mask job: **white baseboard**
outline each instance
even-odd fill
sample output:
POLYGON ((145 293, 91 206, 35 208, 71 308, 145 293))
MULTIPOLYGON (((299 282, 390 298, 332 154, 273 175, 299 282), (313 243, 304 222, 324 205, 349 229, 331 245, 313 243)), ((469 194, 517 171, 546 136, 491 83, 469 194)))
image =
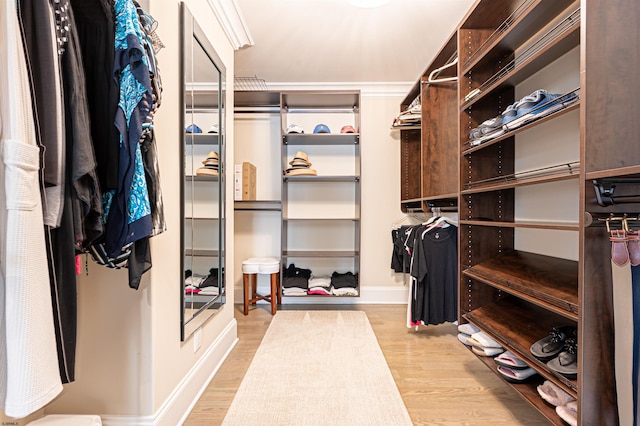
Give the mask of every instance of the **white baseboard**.
POLYGON ((108 415, 102 416, 102 425, 107 426, 173 426, 183 424, 196 403, 227 357, 238 341, 237 334, 237 322, 234 317, 222 332, 193 367, 189 371, 153 416, 130 416, 108 415))
MULTIPOLYGON (((317 296, 300 296, 296 297, 292 296, 287 297, 283 296, 282 304, 406 304, 408 300, 408 294, 409 288, 406 286, 366 286, 361 288, 361 293, 359 297, 317 296)), ((234 299, 237 304, 243 304, 243 289, 237 286, 234 290, 234 299)), ((269 294, 270 291, 268 287, 262 287, 258 286, 258 294, 269 294)), ((261 301, 257 303, 269 303, 261 301)))

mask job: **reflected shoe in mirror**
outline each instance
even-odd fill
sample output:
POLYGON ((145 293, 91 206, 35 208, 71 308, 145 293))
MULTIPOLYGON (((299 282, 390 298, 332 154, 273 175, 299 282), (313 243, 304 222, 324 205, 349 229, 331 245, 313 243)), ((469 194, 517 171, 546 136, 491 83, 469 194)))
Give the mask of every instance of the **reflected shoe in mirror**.
POLYGON ((576 330, 576 326, 565 326, 563 327, 555 327, 550 331, 549 335, 537 341, 530 346, 530 351, 534 356, 543 361, 548 361, 560 353, 564 348, 564 342, 569 336, 574 334, 576 330))
POLYGON ((517 383, 523 382, 527 380, 531 377, 537 374, 533 368, 520 369, 516 369, 500 365, 497 368, 497 370, 507 381, 517 383))
POLYGON ((574 398, 551 381, 547 380, 542 384, 537 386, 537 390, 540 396, 546 401, 552 405, 556 407, 565 405, 570 402, 575 401, 575 398, 574 398))
POLYGON ((572 401, 563 406, 556 406, 556 412, 559 416, 564 421, 571 426, 577 426, 577 401, 572 401))
POLYGON ((517 357, 510 351, 506 351, 496 357, 494 360, 497 364, 514 369, 522 369, 529 368, 529 365, 527 364, 521 359, 517 357))

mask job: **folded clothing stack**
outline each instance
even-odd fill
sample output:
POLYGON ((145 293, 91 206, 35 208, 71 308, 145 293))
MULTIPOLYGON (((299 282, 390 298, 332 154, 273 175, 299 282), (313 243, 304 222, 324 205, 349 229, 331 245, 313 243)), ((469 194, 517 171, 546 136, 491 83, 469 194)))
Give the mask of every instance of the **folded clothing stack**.
POLYGON ((331 278, 327 276, 323 276, 321 277, 311 277, 308 284, 309 286, 307 294, 311 295, 332 295, 331 284, 331 278))
POLYGON ((336 271, 332 273, 331 282, 332 294, 338 296, 358 296, 357 286, 358 274, 354 274, 353 272, 339 273, 336 271))
MULTIPOLYGON (((215 295, 219 294, 218 284, 219 280, 218 278, 219 272, 218 268, 211 268, 208 275, 203 275, 193 274, 191 270, 185 271, 185 294, 215 295)), ((224 276, 224 271, 221 272, 224 276)))
POLYGON ((311 269, 298 268, 294 264, 290 264, 283 272, 283 278, 282 282, 283 290, 283 295, 288 296, 302 296, 308 294, 309 282, 311 275, 311 269))

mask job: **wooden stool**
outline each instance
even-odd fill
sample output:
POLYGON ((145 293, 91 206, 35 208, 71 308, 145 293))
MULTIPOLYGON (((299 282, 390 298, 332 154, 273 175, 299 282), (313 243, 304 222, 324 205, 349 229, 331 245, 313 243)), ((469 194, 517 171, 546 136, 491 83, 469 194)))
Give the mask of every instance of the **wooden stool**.
POLYGON ((259 300, 265 300, 271 302, 271 312, 274 316, 276 312, 276 303, 281 305, 280 270, 280 260, 276 258, 250 258, 242 262, 244 293, 244 314, 248 315, 249 304, 255 304, 259 300), (257 294, 257 274, 270 274, 270 295, 264 296, 257 294))

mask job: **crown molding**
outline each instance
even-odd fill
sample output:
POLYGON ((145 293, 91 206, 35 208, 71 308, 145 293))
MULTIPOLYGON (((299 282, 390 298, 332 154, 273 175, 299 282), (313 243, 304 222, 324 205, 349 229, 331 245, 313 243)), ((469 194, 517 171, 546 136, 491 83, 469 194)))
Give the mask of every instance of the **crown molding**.
POLYGON ((241 9, 236 0, 208 0, 209 5, 235 50, 238 50, 243 47, 255 45, 248 27, 244 19, 241 9))
POLYGON ((266 82, 267 87, 272 91, 309 90, 360 90, 362 96, 371 97, 405 97, 415 83, 416 82, 266 82))

